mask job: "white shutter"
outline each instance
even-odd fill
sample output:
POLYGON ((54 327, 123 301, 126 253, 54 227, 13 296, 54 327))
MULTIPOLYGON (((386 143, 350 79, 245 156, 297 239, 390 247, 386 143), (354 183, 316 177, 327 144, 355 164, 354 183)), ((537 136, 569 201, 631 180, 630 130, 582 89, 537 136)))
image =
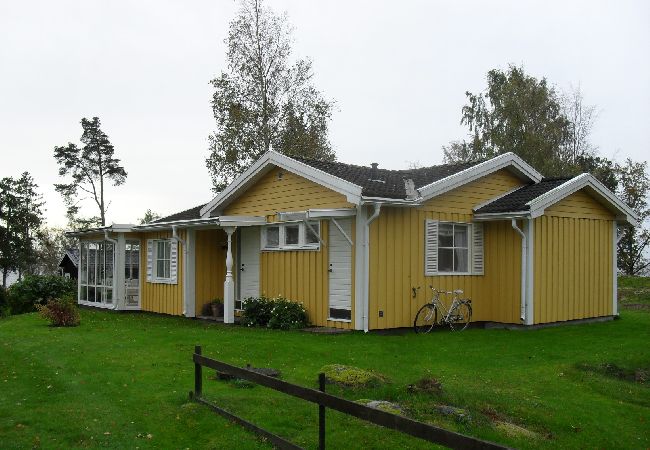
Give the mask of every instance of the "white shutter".
POLYGON ((150 238, 147 241, 147 257, 146 272, 147 280, 148 282, 152 282, 153 278, 153 242, 150 238))
POLYGON ((178 242, 175 240, 171 240, 170 261, 170 278, 169 282, 172 284, 177 284, 178 260, 178 242))
POLYGON ((476 275, 484 275, 484 227, 483 223, 472 223, 472 273, 476 275))
POLYGON ((437 275, 438 271, 438 221, 427 219, 425 222, 425 276, 430 276, 437 275))

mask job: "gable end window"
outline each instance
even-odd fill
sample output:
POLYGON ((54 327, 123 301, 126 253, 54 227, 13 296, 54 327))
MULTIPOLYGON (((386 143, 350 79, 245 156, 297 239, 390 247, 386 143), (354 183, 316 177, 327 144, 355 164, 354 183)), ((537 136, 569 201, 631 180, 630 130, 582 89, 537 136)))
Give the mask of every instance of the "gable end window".
POLYGON ((449 274, 456 275, 483 275, 483 223, 464 223, 442 222, 431 220, 426 220, 425 225, 425 276, 449 274))
POLYGON ((155 239, 153 240, 147 240, 147 281, 153 283, 177 284, 178 249, 176 240, 171 239, 155 239))

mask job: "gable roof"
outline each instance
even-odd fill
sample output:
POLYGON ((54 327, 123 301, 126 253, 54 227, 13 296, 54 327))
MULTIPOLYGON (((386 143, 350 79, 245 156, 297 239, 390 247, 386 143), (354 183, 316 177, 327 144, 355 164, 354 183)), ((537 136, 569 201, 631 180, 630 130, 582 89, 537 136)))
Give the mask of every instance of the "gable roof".
POLYGON ((393 199, 405 199, 409 196, 405 184, 405 180, 410 179, 414 182, 414 189, 419 189, 432 183, 476 165, 483 161, 478 161, 466 163, 447 164, 404 170, 391 170, 348 164, 340 162, 320 161, 297 157, 292 158, 327 173, 360 186, 364 197, 373 197, 393 199))
POLYGON ((536 184, 527 185, 479 207, 475 211, 475 218, 486 218, 501 215, 514 215, 523 213, 526 217, 535 218, 544 214, 545 209, 566 197, 582 189, 586 189, 601 203, 611 210, 615 212, 617 220, 626 222, 633 226, 638 226, 638 215, 625 203, 593 176, 587 173, 572 178, 562 178, 546 179, 536 184))
POLYGON ((151 224, 157 223, 170 222, 182 220, 188 220, 197 219, 201 218, 200 210, 206 205, 205 203, 189 209, 172 214, 168 216, 157 219, 150 222, 151 224))
POLYGON ((501 169, 506 168, 526 182, 539 182, 543 176, 514 153, 507 153, 488 160, 456 164, 446 164, 407 170, 388 170, 335 162, 318 161, 297 157, 289 157, 270 150, 200 210, 201 217, 214 216, 275 166, 283 168, 316 183, 345 195, 348 202, 355 204, 382 201, 389 203, 411 204, 428 199, 501 169))

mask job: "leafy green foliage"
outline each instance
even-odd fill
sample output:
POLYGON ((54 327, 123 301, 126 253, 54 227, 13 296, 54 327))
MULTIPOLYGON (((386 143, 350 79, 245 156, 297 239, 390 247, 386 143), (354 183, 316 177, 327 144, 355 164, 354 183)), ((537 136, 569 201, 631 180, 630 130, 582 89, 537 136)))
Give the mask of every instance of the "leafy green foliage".
POLYGON ((372 385, 377 385, 386 381, 384 376, 371 371, 362 369, 357 367, 339 364, 331 364, 322 367, 320 371, 324 373, 327 381, 333 383, 348 387, 362 387, 372 385))
POLYGON ((50 322, 52 326, 59 327, 74 327, 79 325, 80 321, 79 311, 75 301, 70 297, 51 299, 44 305, 39 304, 35 307, 42 317, 50 322))
POLYGON ((143 217, 139 219, 138 220, 139 224, 147 224, 153 222, 153 221, 161 218, 161 216, 155 212, 154 213, 151 209, 147 209, 143 217))
POLYGON ((28 275, 22 280, 12 285, 8 290, 9 296, 9 304, 12 314, 20 314, 35 311, 38 304, 45 304, 49 299, 58 298, 76 298, 77 286, 76 280, 54 275, 28 275))
POLYGON ((8 300, 8 293, 6 289, 4 287, 0 286, 0 318, 6 317, 10 315, 10 308, 8 300))
POLYGON ((274 298, 259 297, 246 299, 243 304, 243 309, 242 324, 249 326, 259 326, 277 329, 297 329, 306 327, 308 323, 307 313, 303 305, 280 297, 274 298))
POLYGON ((73 222, 77 221, 82 228, 96 224, 104 226, 106 221, 105 183, 111 181, 115 187, 125 183, 127 173, 121 165, 120 160, 114 157, 114 148, 108 137, 100 128, 101 124, 98 116, 91 119, 82 118, 81 122, 83 133, 80 140, 83 146, 79 148, 76 144, 70 143, 66 146, 57 146, 54 150, 54 156, 59 167, 59 176, 64 177, 68 176, 72 179, 67 183, 55 184, 55 188, 62 196, 67 206, 68 217, 73 222), (93 217, 89 219, 81 219, 77 218, 80 208, 78 195, 80 190, 95 202, 99 210, 99 217, 93 217))
POLYGON ((215 191, 220 191, 234 178, 245 170, 264 153, 272 149, 282 153, 316 159, 333 160, 335 155, 328 141, 328 124, 331 117, 333 103, 325 99, 311 83, 313 76, 311 61, 306 59, 291 61, 291 30, 285 15, 276 14, 260 0, 242 0, 240 11, 231 23, 226 43, 228 47, 227 58, 229 70, 211 81, 214 91, 212 102, 213 113, 216 123, 216 130, 210 137, 210 155, 205 162, 211 174, 215 191))

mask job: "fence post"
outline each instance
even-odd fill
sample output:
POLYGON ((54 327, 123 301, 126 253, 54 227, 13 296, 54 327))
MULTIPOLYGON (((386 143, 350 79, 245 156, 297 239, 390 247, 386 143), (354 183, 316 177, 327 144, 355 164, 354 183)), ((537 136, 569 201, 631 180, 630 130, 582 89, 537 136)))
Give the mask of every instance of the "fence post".
MULTIPOLYGON (((325 450, 325 406, 319 403, 319 450, 325 450)), ((325 392, 325 373, 319 373, 319 389, 321 392, 325 392)))
MULTIPOLYGON (((199 363, 195 363, 195 389, 194 394, 197 398, 202 396, 202 367, 199 363)), ((201 355, 202 349, 200 345, 196 345, 195 348, 195 354, 201 355)))

